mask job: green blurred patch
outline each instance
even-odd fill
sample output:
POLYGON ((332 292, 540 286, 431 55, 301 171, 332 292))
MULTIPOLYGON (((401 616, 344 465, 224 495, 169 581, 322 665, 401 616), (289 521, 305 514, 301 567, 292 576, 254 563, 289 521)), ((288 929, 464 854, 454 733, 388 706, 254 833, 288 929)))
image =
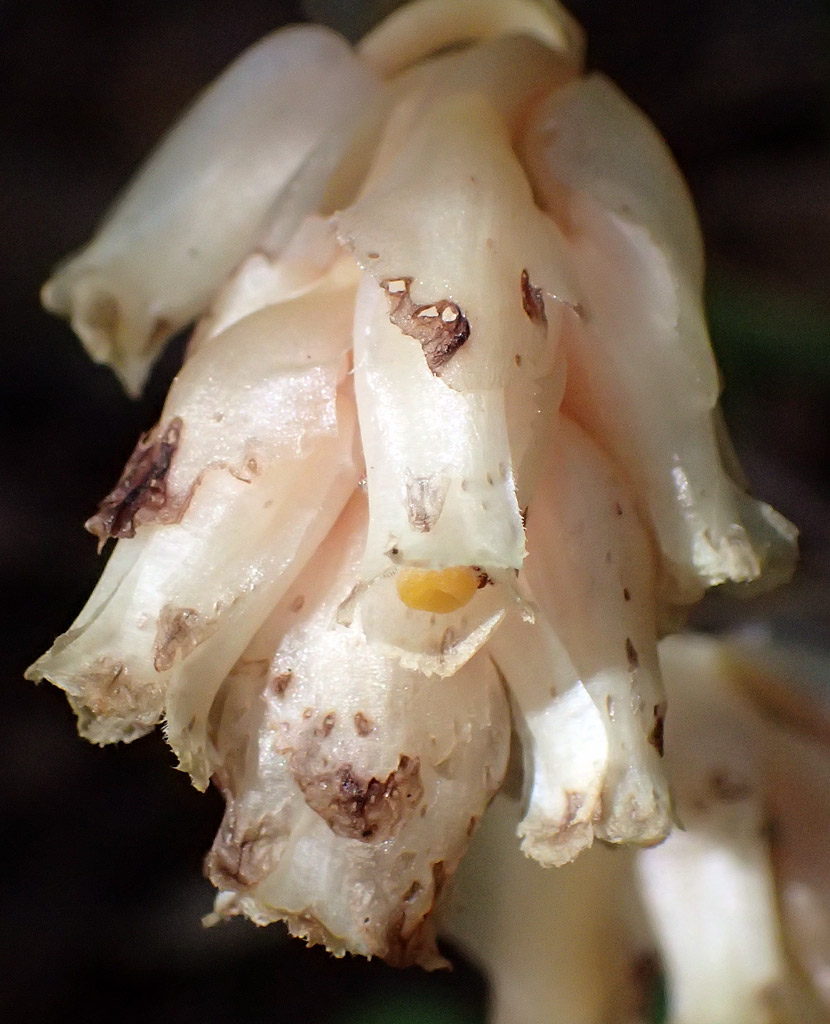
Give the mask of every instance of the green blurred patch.
POLYGON ((336 1019, 336 1024, 486 1024, 485 1019, 460 1005, 457 1000, 433 993, 413 992, 405 996, 396 995, 383 998, 374 993, 367 996, 366 1005, 359 1008, 352 1007, 336 1019))
POLYGON ((731 387, 752 387, 764 381, 776 380, 805 381, 813 388, 830 391, 830 305, 827 300, 809 296, 794 296, 763 288, 758 284, 715 269, 710 275, 705 294, 713 344, 721 368, 731 387))

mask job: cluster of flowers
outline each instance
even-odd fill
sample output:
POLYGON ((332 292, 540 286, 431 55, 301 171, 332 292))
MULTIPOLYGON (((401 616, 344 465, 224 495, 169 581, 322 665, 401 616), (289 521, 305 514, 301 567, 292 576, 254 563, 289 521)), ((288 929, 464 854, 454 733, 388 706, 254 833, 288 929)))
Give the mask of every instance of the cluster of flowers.
POLYGON ((43 290, 46 307, 68 317, 94 359, 110 363, 130 393, 138 392, 163 342, 196 318, 197 325, 157 426, 141 439, 118 484, 86 526, 102 540, 118 540, 99 583, 72 628, 29 670, 66 690, 84 736, 97 743, 134 740, 163 722, 169 744, 199 789, 214 781, 226 798, 226 813, 207 863, 219 915, 245 914, 261 925, 281 918, 293 933, 331 949, 436 967, 432 908, 506 775, 512 731, 521 750, 524 795, 518 835, 523 852, 545 866, 569 863, 595 840, 653 846, 671 830, 672 808, 662 762, 665 703, 656 644, 710 584, 786 579, 794 560, 795 530, 772 509, 747 494, 717 416, 718 381, 701 305, 703 263, 699 230, 685 185, 655 128, 603 76, 583 73, 582 33, 559 5, 528 0, 420 0, 394 13, 355 48, 325 27, 301 26, 274 33, 247 51, 196 103, 148 161, 87 248, 67 261, 43 290))

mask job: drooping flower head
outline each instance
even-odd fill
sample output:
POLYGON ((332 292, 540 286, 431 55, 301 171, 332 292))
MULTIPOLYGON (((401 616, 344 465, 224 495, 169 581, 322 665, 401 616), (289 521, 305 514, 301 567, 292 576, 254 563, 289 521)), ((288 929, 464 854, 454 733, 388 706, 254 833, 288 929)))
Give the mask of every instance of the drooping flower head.
POLYGON ((203 95, 149 160, 86 248, 62 265, 43 291, 47 307, 69 317, 94 359, 108 362, 135 393, 167 336, 198 321, 158 424, 145 436, 87 528, 116 545, 98 585, 73 627, 29 670, 66 690, 83 734, 98 744, 133 739, 161 724, 180 763, 200 789, 215 781, 228 806, 208 863, 220 915, 243 913, 260 923, 283 919, 294 933, 332 949, 436 966, 431 911, 506 771, 512 729, 522 744, 524 805, 517 833, 524 853, 545 865, 564 864, 597 839, 650 846, 666 836, 673 812, 662 767, 664 704, 656 640, 710 584, 781 580, 792 570, 795 530, 736 481, 717 416, 718 380, 703 317, 701 239, 686 188, 654 127, 604 77, 583 72, 581 32, 557 4, 520 0, 420 0, 396 12, 353 49, 329 29, 305 26, 278 31, 249 50, 203 95))

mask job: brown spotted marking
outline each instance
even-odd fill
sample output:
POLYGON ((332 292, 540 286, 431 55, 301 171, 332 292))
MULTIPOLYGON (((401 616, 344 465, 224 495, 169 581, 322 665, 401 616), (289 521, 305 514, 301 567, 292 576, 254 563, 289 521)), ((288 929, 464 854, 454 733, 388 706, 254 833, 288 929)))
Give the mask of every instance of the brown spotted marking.
POLYGON ((272 867, 272 851, 273 827, 267 819, 251 822, 244 826, 237 819, 235 805, 231 802, 228 806, 220 831, 205 862, 205 873, 218 888, 238 891, 254 886, 266 876, 272 867))
POLYGON ((664 754, 664 736, 665 726, 666 704, 664 701, 654 706, 653 711, 653 724, 648 736, 648 741, 657 751, 661 758, 664 754))
POLYGON ((629 672, 635 672, 639 667, 639 658, 638 653, 631 640, 630 637, 626 637, 625 648, 629 672))
POLYGON ((293 680, 294 673, 290 669, 286 671, 278 674, 271 680, 271 686, 278 697, 283 698, 286 692, 293 680))
POLYGON ((524 269, 521 274, 521 288, 523 309, 533 324, 545 327, 547 326, 547 319, 543 294, 542 290, 533 286, 529 279, 528 271, 524 269))
POLYGON ((477 566, 473 566, 472 569, 476 573, 478 582, 477 583, 477 589, 482 589, 489 585, 493 585, 494 582, 484 570, 477 566))
POLYGON ((374 777, 364 781, 355 774, 350 764, 345 764, 332 772, 312 772, 300 764, 294 763, 294 776, 307 804, 321 816, 336 835, 368 842, 380 842, 390 837, 411 814, 423 797, 424 790, 420 775, 420 758, 401 755, 397 767, 382 781, 374 777))
POLYGON ((320 738, 327 738, 331 733, 336 723, 336 713, 330 710, 323 718, 319 724, 314 728, 314 734, 320 738))
POLYGON ((142 523, 162 519, 168 501, 166 479, 180 441, 182 420, 176 416, 163 430, 142 435, 128 461, 116 486, 101 502, 97 512, 85 523, 85 528, 99 538, 99 548, 110 538, 130 538, 135 536, 136 526, 142 523))
POLYGON ((411 478, 406 485, 406 502, 407 520, 412 529, 424 533, 430 532, 437 522, 442 512, 450 484, 449 478, 437 476, 411 478))
POLYGON ((136 685, 124 663, 108 657, 101 657, 77 678, 82 692, 78 698, 70 696, 70 701, 81 718, 84 711, 100 719, 131 719, 143 726, 150 726, 161 718, 163 707, 162 691, 160 687, 148 685, 136 685))
POLYGON ((184 659, 201 643, 213 633, 216 627, 215 620, 206 621, 194 608, 176 608, 168 604, 162 610, 159 617, 156 635, 153 646, 153 662, 156 672, 164 672, 171 668, 177 655, 184 659))
POLYGON ((383 938, 383 945, 377 954, 391 967, 402 968, 419 965, 429 970, 450 965, 439 954, 435 945, 434 927, 431 918, 431 906, 416 917, 414 921, 408 921, 407 911, 412 904, 403 903, 388 920, 383 938))
POLYGON ((410 296, 411 277, 384 280, 381 284, 387 294, 389 305, 389 318, 404 334, 420 342, 429 370, 437 376, 452 357, 471 335, 469 322, 458 306, 447 300, 419 306, 414 303, 410 296))
POLYGON ((357 711, 354 716, 354 723, 356 731, 360 736, 366 736, 372 733, 375 727, 373 721, 361 711, 357 711))
POLYGON ((418 880, 414 880, 402 897, 402 902, 411 902, 420 895, 424 888, 418 880))

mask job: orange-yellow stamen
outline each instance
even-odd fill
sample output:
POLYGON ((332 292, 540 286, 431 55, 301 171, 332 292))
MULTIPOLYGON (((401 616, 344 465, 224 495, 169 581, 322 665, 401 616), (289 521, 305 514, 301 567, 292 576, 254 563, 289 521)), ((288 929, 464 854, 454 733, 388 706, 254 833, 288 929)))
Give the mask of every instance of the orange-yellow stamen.
POLYGON ((452 612, 466 605, 471 599, 481 584, 481 573, 472 567, 462 566, 456 566, 437 570, 410 568, 400 569, 396 579, 398 594, 401 600, 407 607, 417 610, 441 614, 452 612))

